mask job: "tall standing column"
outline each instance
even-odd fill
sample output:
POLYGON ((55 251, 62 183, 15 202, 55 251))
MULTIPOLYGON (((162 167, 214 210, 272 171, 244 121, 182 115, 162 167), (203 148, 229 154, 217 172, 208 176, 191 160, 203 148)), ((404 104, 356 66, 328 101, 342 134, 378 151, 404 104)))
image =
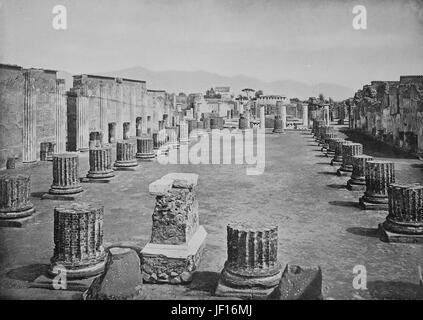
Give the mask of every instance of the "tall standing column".
POLYGON ((136 156, 137 145, 136 145, 135 141, 131 140, 121 140, 117 142, 116 149, 116 160, 114 164, 114 167, 119 168, 123 168, 134 167, 138 166, 138 164, 135 156, 136 156))
POLYGON ((264 106, 261 106, 260 109, 260 129, 265 129, 265 113, 264 106))
POLYGON ((34 79, 31 75, 31 71, 29 70, 24 73, 25 79, 25 94, 24 98, 23 119, 23 162, 34 162, 37 160, 36 133, 36 100, 37 100, 35 88, 34 79))
POLYGON ((88 99, 84 94, 78 93, 77 98, 76 96, 77 102, 77 118, 78 116, 77 125, 77 144, 78 142, 77 149, 79 151, 85 151, 89 149, 89 126, 87 117, 88 99))
POLYGON ((57 154, 53 154, 53 163, 52 167, 53 171, 53 182, 49 191, 50 194, 57 195, 66 195, 79 193, 83 191, 79 179, 79 160, 78 153, 70 152, 65 153, 57 154))
POLYGON ((55 153, 61 153, 66 151, 67 117, 67 109, 65 87, 65 79, 57 79, 56 81, 55 114, 56 118, 55 125, 55 153))
POLYGON ((389 242, 419 243, 423 243, 423 186, 419 184, 403 184, 393 183, 388 186, 388 191, 389 213, 384 223, 379 226, 381 230, 381 240, 389 242))
POLYGON ((281 276, 281 266, 277 258, 278 236, 278 227, 262 225, 251 226, 242 224, 231 224, 227 226, 227 258, 215 294, 218 296, 232 296, 246 298, 253 298, 267 297, 279 283, 281 276))
POLYGON ((303 126, 307 129, 309 128, 308 111, 308 105, 304 104, 302 106, 302 114, 303 126))
POLYGON ((243 131, 247 130, 248 126, 248 120, 243 116, 245 115, 241 114, 239 120, 239 130, 243 131))
POLYGON ((100 107, 100 129, 103 133, 107 133, 108 131, 107 115, 108 103, 107 88, 104 84, 100 84, 100 95, 99 99, 100 99, 99 103, 100 107))
POLYGON ((337 171, 337 175, 340 176, 344 176, 349 175, 352 173, 353 169, 352 157, 354 156, 363 154, 363 145, 359 143, 351 143, 349 144, 344 144, 342 147, 342 162, 341 166, 337 171))
POLYGON ((31 185, 30 176, 23 174, 4 174, 0 176, 0 224, 4 221, 10 219, 14 219, 26 217, 31 215, 35 212, 34 205, 29 201, 31 185))
POLYGON ((388 210, 388 187, 390 184, 395 182, 395 167, 394 162, 378 160, 367 161, 365 176, 366 182, 366 190, 363 196, 359 199, 359 203, 362 209, 369 210, 388 210))
POLYGON ((363 155, 357 155, 352 157, 352 164, 353 170, 351 176, 347 183, 347 189, 352 190, 361 190, 365 189, 366 185, 365 177, 365 173, 367 162, 373 160, 372 156, 365 155, 361 154, 363 155))
POLYGON ((131 137, 135 137, 136 135, 136 117, 135 113, 136 103, 136 91, 135 87, 131 86, 130 91, 130 119, 129 136, 131 137))
POLYGON ((73 204, 57 206, 54 210, 54 252, 48 272, 54 276, 65 269, 67 279, 84 278, 92 277, 103 272, 106 264, 106 253, 103 247, 103 223, 104 207, 86 203, 71 203, 73 204))
POLYGON ((324 120, 326 124, 326 125, 330 125, 330 112, 329 105, 325 105, 324 108, 324 120))
POLYGON ((281 115, 282 125, 282 129, 285 130, 287 126, 287 117, 286 106, 287 105, 283 104, 281 106, 281 115))
POLYGON ((188 128, 188 124, 184 120, 180 122, 179 127, 179 142, 183 144, 189 143, 189 137, 188 128))
POLYGON ((136 157, 141 159, 142 160, 148 160, 150 161, 154 159, 156 155, 155 154, 153 148, 153 138, 147 136, 137 137, 137 150, 136 157))
POLYGON ((110 145, 104 145, 106 146, 94 147, 89 149, 89 160, 90 168, 87 175, 87 178, 92 179, 108 179, 114 177, 112 166, 112 150, 110 145))
POLYGON ((328 147, 326 152, 326 156, 329 157, 333 158, 335 155, 336 143, 344 140, 343 138, 335 137, 333 138, 329 138, 328 141, 328 147))
POLYGON ((116 139, 118 140, 122 140, 123 138, 123 125, 122 116, 124 104, 123 88, 121 83, 117 81, 116 86, 116 101, 117 99, 116 106, 116 139))

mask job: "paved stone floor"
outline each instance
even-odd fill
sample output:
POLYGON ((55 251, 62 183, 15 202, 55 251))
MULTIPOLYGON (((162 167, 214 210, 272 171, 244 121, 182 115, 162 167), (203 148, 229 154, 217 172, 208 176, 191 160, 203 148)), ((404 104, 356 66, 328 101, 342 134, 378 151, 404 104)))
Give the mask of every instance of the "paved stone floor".
MULTIPOLYGON (((154 198, 148 194, 148 184, 169 172, 193 172, 199 174, 198 194, 200 210, 200 222, 208 232, 207 244, 201 265, 192 283, 186 286, 158 285, 144 285, 151 299, 210 299, 226 257, 226 226, 229 222, 247 220, 271 220, 279 226, 279 239, 278 256, 282 264, 291 263, 321 266, 323 271, 323 294, 326 299, 408 299, 421 298, 417 266, 423 266, 423 245, 414 244, 392 244, 381 242, 376 235, 376 228, 387 214, 383 212, 364 211, 356 207, 360 193, 349 191, 344 187, 348 178, 335 176, 336 167, 329 166, 329 159, 322 155, 311 136, 300 132, 288 132, 282 135, 266 134, 266 166, 264 174, 257 176, 247 176, 243 165, 163 165, 156 163, 141 163, 136 172, 117 172, 115 178, 108 184, 83 184, 86 191, 81 195, 81 200, 97 201, 105 206, 105 239, 107 243, 130 241, 145 245, 149 239, 154 198), (352 285, 354 275, 352 269, 357 265, 365 265, 367 272, 367 290, 355 290, 352 285)), ((51 162, 45 162, 18 170, 29 172, 32 176, 32 198, 37 210, 37 215, 33 224, 21 229, 0 228, 0 297, 5 298, 32 299, 77 299, 82 296, 80 292, 28 288, 30 284, 45 268, 53 253, 53 208, 60 202, 40 199, 41 195, 48 190, 51 183, 51 162)), ((389 151, 379 150, 372 144, 363 150, 368 154, 392 159, 396 162, 397 182, 423 182, 423 163, 416 159, 396 158, 389 151)), ((80 159, 81 168, 80 175, 84 175, 88 168, 88 156, 85 152, 80 159)))

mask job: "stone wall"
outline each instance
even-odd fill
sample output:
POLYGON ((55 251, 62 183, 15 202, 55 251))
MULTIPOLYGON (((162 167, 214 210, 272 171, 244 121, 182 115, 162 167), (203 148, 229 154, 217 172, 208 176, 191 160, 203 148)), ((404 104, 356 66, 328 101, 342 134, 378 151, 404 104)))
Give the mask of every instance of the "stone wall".
POLYGON ((372 136, 403 150, 418 154, 423 153, 423 76, 401 76, 399 81, 373 81, 356 92, 354 98, 346 101, 350 109, 350 128, 363 131, 372 136))
POLYGON ((5 168, 7 157, 16 156, 21 162, 33 162, 40 159, 40 143, 45 142, 52 142, 56 144, 56 150, 63 147, 66 142, 65 131, 65 122, 57 120, 64 108, 64 80, 57 79, 57 72, 52 70, 36 69, 25 69, 19 66, 0 64, 0 168, 5 168))

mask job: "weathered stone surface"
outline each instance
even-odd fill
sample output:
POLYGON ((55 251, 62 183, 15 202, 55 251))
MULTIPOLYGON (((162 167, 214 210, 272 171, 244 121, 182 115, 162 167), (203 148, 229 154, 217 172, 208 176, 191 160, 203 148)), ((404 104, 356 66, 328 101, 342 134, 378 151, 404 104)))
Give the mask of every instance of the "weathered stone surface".
POLYGON ((134 167, 138 166, 137 159, 136 161, 135 155, 136 157, 137 146, 134 140, 121 140, 117 142, 116 149, 116 160, 114 164, 114 166, 118 168, 122 167, 125 168, 130 167, 134 167))
POLYGON ((137 137, 137 150, 136 157, 141 159, 142 160, 148 160, 150 161, 156 157, 156 154, 154 153, 153 146, 153 139, 147 136, 137 137))
POLYGON ((352 157, 352 162, 353 170, 351 174, 351 178, 348 180, 347 185, 347 189, 352 190, 358 190, 365 189, 366 184, 365 179, 365 171, 366 165, 368 161, 373 160, 373 156, 363 155, 357 155, 352 157))
POLYGON ((269 297, 272 300, 318 300, 322 299, 322 272, 320 267, 307 267, 296 265, 287 264, 281 278, 278 286, 277 286, 269 297))
POLYGON ((140 260, 137 253, 130 249, 113 248, 109 250, 106 266, 103 274, 96 278, 85 294, 85 299, 90 300, 125 300, 139 298, 142 294, 142 280, 140 260))
POLYGON ((87 175, 87 178, 92 179, 109 179, 115 176, 112 167, 112 151, 110 145, 105 145, 100 147, 94 147, 89 149, 89 158, 90 168, 87 175))
POLYGON ((27 217, 33 214, 35 210, 33 205, 29 200, 31 185, 30 175, 21 174, 4 174, 0 176, 0 220, 22 218, 27 217))
POLYGON ((73 152, 66 152, 68 153, 54 154, 53 157, 53 183, 50 188, 49 193, 55 195, 66 195, 79 193, 83 191, 79 179, 79 161, 78 154, 73 152))
POLYGON ((341 167, 337 170, 337 175, 340 176, 345 175, 349 175, 352 173, 353 169, 352 157, 357 155, 361 155, 363 152, 363 145, 359 143, 350 143, 346 144, 342 144, 342 163, 341 167))

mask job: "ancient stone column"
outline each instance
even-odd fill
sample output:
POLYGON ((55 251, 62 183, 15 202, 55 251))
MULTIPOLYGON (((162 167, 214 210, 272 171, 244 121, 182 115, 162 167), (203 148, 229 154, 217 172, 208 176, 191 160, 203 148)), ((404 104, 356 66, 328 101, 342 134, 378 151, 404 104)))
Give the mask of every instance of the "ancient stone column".
POLYGON ((313 128, 312 132, 314 137, 316 138, 318 137, 319 129, 322 126, 324 126, 324 121, 322 120, 314 120, 313 123, 313 128))
POLYGON ((94 131, 89 133, 89 146, 90 148, 97 147, 101 147, 103 144, 103 133, 98 131, 94 131))
POLYGON ((178 145, 177 132, 177 128, 175 127, 166 127, 166 134, 168 139, 168 143, 170 147, 175 147, 178 145))
POLYGON ((326 151, 326 156, 329 157, 333 158, 335 154, 336 142, 344 140, 343 138, 335 137, 333 138, 329 138, 328 141, 328 147, 326 151))
POLYGON ((349 144, 353 142, 349 141, 342 139, 342 140, 335 142, 335 153, 333 158, 331 161, 331 166, 338 165, 342 164, 343 160, 343 157, 342 150, 344 144, 349 144))
POLYGON ((191 282, 193 274, 198 267, 204 247, 207 233, 203 227, 199 225, 198 204, 195 188, 197 184, 198 175, 189 173, 170 173, 149 185, 150 194, 156 196, 156 204, 152 218, 153 222, 151 240, 142 250, 142 270, 144 282, 151 283, 168 283, 177 284, 191 282))
POLYGON ((51 142, 42 142, 40 145, 40 161, 51 161, 53 156, 55 147, 55 143, 51 142))
POLYGON ((224 121, 223 117, 217 117, 217 121, 218 127, 221 131, 223 129, 224 121))
POLYGON ((188 128, 188 124, 185 122, 187 121, 181 121, 180 124, 179 132, 180 134, 179 138, 179 142, 183 144, 189 143, 189 137, 188 128))
POLYGON ((358 155, 352 156, 352 164, 353 170, 350 178, 347 183, 347 189, 352 190, 360 190, 365 189, 366 185, 365 178, 365 171, 366 165, 368 161, 373 160, 373 157, 371 156, 360 154, 362 155, 358 155))
POLYGON ((239 130, 240 130, 244 131, 248 129, 247 119, 245 118, 243 114, 241 114, 239 120, 239 130))
POLYGON ((89 133, 88 114, 87 116, 88 108, 88 97, 84 95, 79 93, 76 98, 77 100, 77 151, 85 151, 89 149, 89 133))
POLYGON ((83 191, 80 183, 78 170, 79 168, 79 162, 78 153, 68 152, 67 153, 55 154, 53 156, 53 183, 50 188, 49 193, 55 195, 67 195, 79 193, 83 191))
POLYGON ((388 210, 388 187, 390 184, 395 182, 395 166, 393 162, 380 160, 372 160, 368 161, 365 169, 366 189, 364 196, 359 199, 359 203, 362 208, 366 210, 388 210))
POLYGON ((327 105, 325 106, 324 107, 324 120, 326 125, 330 125, 330 110, 328 105, 327 105))
POLYGON ((260 128, 264 130, 265 128, 265 113, 264 106, 261 106, 260 109, 260 128))
POLYGON ((209 126, 211 126, 210 121, 211 123, 211 119, 209 118, 203 118, 203 126, 206 131, 210 131, 211 127, 209 126))
POLYGON ((403 184, 393 183, 388 186, 388 207, 389 213, 384 223, 380 225, 381 232, 381 240, 392 242, 423 243, 423 185, 417 184, 403 184))
POLYGON ((281 107, 281 114, 282 126, 282 130, 285 130, 286 129, 287 121, 287 117, 286 119, 287 114, 286 109, 286 105, 282 104, 281 107))
POLYGON ((61 270, 66 270, 66 275, 67 279, 82 278, 88 278, 100 274, 104 269, 106 258, 106 254, 103 248, 103 217, 104 207, 92 204, 84 203, 73 203, 59 206, 54 209, 54 254, 51 260, 51 264, 48 271, 52 275, 56 275, 61 270))
POLYGON ((138 165, 135 155, 136 157, 137 146, 136 142, 133 140, 121 140, 117 142, 116 149, 116 160, 114 164, 115 167, 120 168, 136 167, 138 165))
POLYGON ((323 134, 322 142, 321 147, 322 145, 321 151, 323 152, 327 150, 328 150, 329 146, 329 140, 334 138, 336 137, 336 133, 334 132, 327 132, 323 134))
POLYGON ((283 123, 281 117, 281 115, 276 115, 275 118, 274 122, 274 126, 273 133, 284 133, 283 127, 283 123))
POLYGON ((279 283, 281 276, 281 266, 277 258, 278 236, 278 227, 273 225, 269 226, 260 224, 254 225, 241 224, 231 224, 227 226, 227 258, 216 291, 216 296, 232 296, 255 299, 253 298, 267 297, 279 283))
POLYGON ((218 120, 217 118, 210 118, 210 129, 212 130, 219 129, 218 120))
POLYGON ((342 147, 342 163, 341 167, 337 170, 337 174, 338 176, 349 175, 352 173, 353 169, 352 157, 354 156, 363 154, 363 145, 359 143, 352 143, 348 144, 344 144, 342 147))
POLYGON ((107 132, 108 128, 107 119, 108 101, 107 88, 104 84, 100 84, 99 93, 99 111, 100 115, 99 116, 100 126, 99 126, 101 131, 103 132, 107 132))
POLYGON ((37 101, 35 85, 35 79, 31 75, 31 71, 29 70, 25 72, 25 90, 23 110, 23 149, 22 160, 24 163, 31 162, 35 162, 37 159, 37 148, 36 143, 37 139, 36 132, 36 101, 37 101))
POLYGON ((136 157, 141 159, 142 160, 153 160, 156 156, 153 149, 153 138, 146 136, 142 136, 144 137, 138 137, 137 140, 137 150, 136 157))
POLYGON ((108 179, 114 177, 114 173, 112 167, 112 150, 110 145, 104 145, 106 146, 90 148, 89 153, 89 160, 90 168, 87 175, 87 178, 92 179, 108 179))
POLYGON ((309 128, 308 111, 308 105, 304 104, 302 106, 302 114, 303 126, 307 129, 309 128))
POLYGON ((67 108, 65 88, 65 79, 56 79, 56 89, 55 112, 55 148, 54 152, 57 153, 66 152, 66 139, 67 131, 66 133, 67 119, 67 108))
POLYGON ((7 173, 0 176, 0 220, 23 218, 31 215, 35 212, 34 205, 29 201, 31 185, 30 176, 23 174, 11 174, 7 173))

